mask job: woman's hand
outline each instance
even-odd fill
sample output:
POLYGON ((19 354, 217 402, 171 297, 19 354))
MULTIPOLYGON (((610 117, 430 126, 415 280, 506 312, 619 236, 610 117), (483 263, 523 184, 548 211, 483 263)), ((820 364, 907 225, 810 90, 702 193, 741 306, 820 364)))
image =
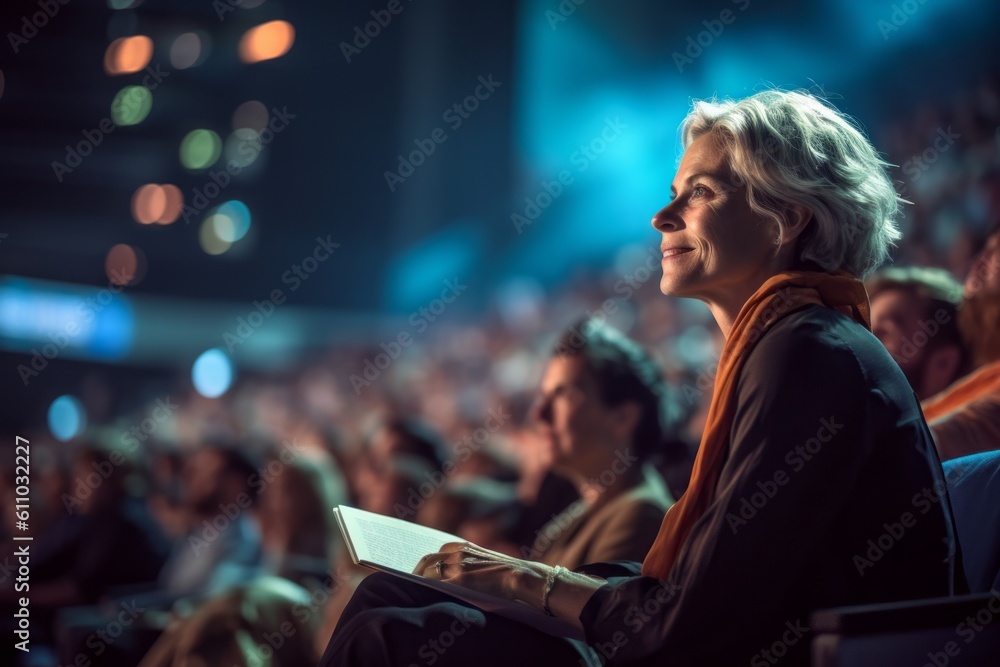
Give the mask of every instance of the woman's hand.
MULTIPOLYGON (((541 563, 523 560, 483 548, 467 542, 445 543, 438 552, 423 557, 414 570, 414 574, 451 583, 506 599, 524 602, 544 611, 544 592, 547 576, 555 568, 541 563)), ((556 584, 551 588, 548 602, 550 613, 571 622, 582 629, 579 619, 580 613, 590 598, 606 581, 562 569, 556 584)))
POLYGON ((541 609, 543 589, 549 566, 539 563, 519 559, 466 542, 455 542, 442 545, 439 552, 424 556, 414 570, 414 574, 451 583, 506 599, 522 601, 541 609))

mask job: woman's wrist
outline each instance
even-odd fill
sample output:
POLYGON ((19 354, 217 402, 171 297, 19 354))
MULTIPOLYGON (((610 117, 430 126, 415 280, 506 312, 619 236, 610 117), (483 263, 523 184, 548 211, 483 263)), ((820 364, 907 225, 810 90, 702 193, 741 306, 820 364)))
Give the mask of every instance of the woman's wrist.
POLYGON ((543 601, 547 575, 551 567, 540 563, 532 562, 525 562, 526 566, 515 569, 512 581, 514 587, 509 597, 514 600, 521 601, 543 611, 543 601))

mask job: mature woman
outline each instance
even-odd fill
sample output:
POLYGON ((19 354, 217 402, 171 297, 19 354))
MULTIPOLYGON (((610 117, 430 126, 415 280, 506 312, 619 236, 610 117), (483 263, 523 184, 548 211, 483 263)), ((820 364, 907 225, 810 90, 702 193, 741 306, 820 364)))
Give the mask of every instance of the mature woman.
POLYGON ((577 626, 588 645, 554 637, 376 574, 356 593, 328 646, 323 665, 575 665, 579 664, 684 665, 772 664, 778 655, 783 665, 808 664, 808 613, 817 608, 946 595, 965 585, 956 566, 956 543, 940 466, 919 406, 901 371, 869 329, 867 296, 860 280, 881 262, 898 233, 894 220, 899 202, 876 151, 847 118, 809 94, 766 91, 736 102, 698 102, 682 125, 683 156, 672 186, 673 201, 654 216, 653 225, 662 235, 662 292, 706 302, 726 338, 706 426, 688 491, 666 514, 658 537, 642 563, 587 566, 577 573, 500 555, 469 544, 448 544, 421 560, 418 573, 528 604, 577 626))

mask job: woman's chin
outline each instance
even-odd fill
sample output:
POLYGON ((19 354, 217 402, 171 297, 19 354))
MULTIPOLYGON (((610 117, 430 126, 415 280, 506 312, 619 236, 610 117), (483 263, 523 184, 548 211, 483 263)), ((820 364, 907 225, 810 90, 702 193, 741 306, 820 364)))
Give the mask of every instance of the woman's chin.
POLYGON ((659 284, 661 293, 667 296, 683 298, 692 296, 686 288, 685 284, 681 281, 669 276, 664 275, 659 284))

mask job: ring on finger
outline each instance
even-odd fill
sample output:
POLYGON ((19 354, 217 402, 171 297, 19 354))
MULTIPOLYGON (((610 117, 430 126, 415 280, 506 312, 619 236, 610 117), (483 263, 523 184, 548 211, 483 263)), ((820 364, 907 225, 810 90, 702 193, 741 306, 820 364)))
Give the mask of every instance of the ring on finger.
POLYGON ((437 574, 439 578, 444 578, 444 574, 443 570, 444 562, 443 560, 438 560, 435 564, 435 569, 437 574))

